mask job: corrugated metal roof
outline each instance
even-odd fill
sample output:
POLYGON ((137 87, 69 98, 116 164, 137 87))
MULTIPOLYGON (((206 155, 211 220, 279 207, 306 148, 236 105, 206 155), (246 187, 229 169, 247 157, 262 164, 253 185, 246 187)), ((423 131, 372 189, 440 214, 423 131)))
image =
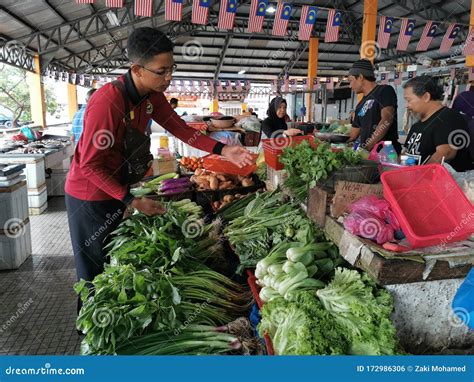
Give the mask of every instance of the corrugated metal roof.
MULTIPOLYGON (((272 78, 281 73, 295 51, 299 49, 297 60, 290 67, 289 75, 305 76, 308 54, 305 44, 297 40, 277 38, 267 34, 244 34, 249 12, 249 0, 240 1, 237 16, 237 24, 243 26, 233 31, 226 52, 222 52, 227 33, 209 26, 204 28, 192 25, 187 21, 183 23, 169 23, 164 20, 164 2, 154 1, 154 18, 136 18, 133 14, 133 1, 126 0, 126 8, 112 10, 121 24, 115 27, 108 18, 104 0, 93 4, 78 4, 73 0, 2 0, 0 4, 0 36, 25 45, 28 50, 39 53, 45 63, 56 62, 73 71, 81 72, 86 68, 102 73, 106 66, 112 73, 117 72, 114 67, 122 67, 127 64, 124 51, 126 38, 131 29, 142 26, 154 26, 176 37, 175 58, 179 66, 178 75, 212 78, 220 66, 220 78, 231 77, 242 68, 247 71, 243 77, 257 79, 272 78), (199 47, 199 60, 188 63, 182 53, 183 46, 191 42, 199 47)), ((381 51, 376 61, 382 65, 392 65, 401 60, 415 60, 421 56, 437 59, 450 57, 437 51, 447 26, 438 32, 428 52, 416 53, 415 49, 427 19, 469 24, 470 0, 415 2, 378 0, 378 12, 388 16, 417 18, 417 25, 408 50, 409 54, 398 53, 393 50, 381 51)), ((345 0, 336 2, 344 13, 341 42, 333 44, 320 43, 320 67, 329 68, 319 71, 321 75, 344 73, 359 56, 359 45, 363 15, 363 1, 345 0)), ((292 33, 297 33, 301 4, 311 4, 323 7, 335 7, 335 1, 295 1, 291 27, 292 33)), ((323 11, 318 14, 318 22, 315 29, 317 34, 324 35, 327 12, 323 11)), ((389 46, 395 48, 401 21, 396 21, 389 46)), ((191 9, 190 2, 184 2, 183 19, 189 20, 191 9)), ((266 28, 272 28, 272 16, 267 16, 266 28)), ((462 44, 462 38, 458 38, 456 45, 462 44)), ((465 26, 463 38, 468 33, 465 26)))

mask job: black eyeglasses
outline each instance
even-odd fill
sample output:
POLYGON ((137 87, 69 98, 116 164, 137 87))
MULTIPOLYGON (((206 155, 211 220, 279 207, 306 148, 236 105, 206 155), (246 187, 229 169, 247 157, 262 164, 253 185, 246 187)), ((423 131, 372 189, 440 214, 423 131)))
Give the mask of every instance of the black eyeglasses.
POLYGON ((172 75, 177 69, 177 65, 175 64, 170 68, 172 69, 168 69, 157 71, 153 71, 149 69, 142 65, 140 65, 140 67, 158 76, 166 76, 167 74, 172 75))

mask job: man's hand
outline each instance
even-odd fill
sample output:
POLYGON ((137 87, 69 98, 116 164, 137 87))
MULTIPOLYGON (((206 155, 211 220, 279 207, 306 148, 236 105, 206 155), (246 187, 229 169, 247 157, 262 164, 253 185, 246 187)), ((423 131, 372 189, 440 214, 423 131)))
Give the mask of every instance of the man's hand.
POLYGON ((247 150, 241 146, 232 146, 226 145, 222 150, 221 155, 223 156, 238 166, 242 167, 253 164, 254 160, 251 153, 247 150))
POLYGON ((295 136, 299 134, 302 134, 302 131, 296 128, 290 128, 286 130, 282 133, 285 134, 287 136, 295 136))
POLYGON ((130 206, 134 208, 148 216, 162 215, 167 211, 162 204, 148 198, 135 198, 132 202, 130 206))

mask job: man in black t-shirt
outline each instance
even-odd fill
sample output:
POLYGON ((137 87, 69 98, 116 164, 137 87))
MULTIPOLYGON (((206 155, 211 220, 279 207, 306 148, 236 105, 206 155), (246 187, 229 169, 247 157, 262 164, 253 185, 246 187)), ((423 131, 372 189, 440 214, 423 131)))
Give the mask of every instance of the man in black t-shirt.
POLYGON ((420 121, 413 124, 407 136, 405 146, 408 154, 420 156, 420 163, 440 163, 446 161, 457 171, 466 171, 474 168, 468 149, 470 137, 467 131, 467 123, 459 112, 443 106, 441 102, 443 95, 443 90, 430 76, 420 76, 407 81, 403 86, 407 109, 416 114, 420 117, 420 121))
POLYGON ((349 79, 352 90, 357 94, 363 94, 362 100, 357 104, 353 121, 351 135, 349 141, 359 140, 362 147, 369 151, 379 142, 387 140, 392 141, 393 146, 399 154, 401 151, 401 146, 398 140, 397 97, 393 88, 388 85, 377 85, 375 81, 374 67, 369 60, 363 59, 355 62, 349 72, 349 79))

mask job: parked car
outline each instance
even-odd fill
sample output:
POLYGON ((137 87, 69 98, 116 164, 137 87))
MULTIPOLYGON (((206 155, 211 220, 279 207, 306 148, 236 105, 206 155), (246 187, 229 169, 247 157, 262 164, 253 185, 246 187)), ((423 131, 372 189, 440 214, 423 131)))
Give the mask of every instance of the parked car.
POLYGON ((0 114, 0 127, 12 128, 13 126, 13 121, 11 118, 4 115, 0 114))

